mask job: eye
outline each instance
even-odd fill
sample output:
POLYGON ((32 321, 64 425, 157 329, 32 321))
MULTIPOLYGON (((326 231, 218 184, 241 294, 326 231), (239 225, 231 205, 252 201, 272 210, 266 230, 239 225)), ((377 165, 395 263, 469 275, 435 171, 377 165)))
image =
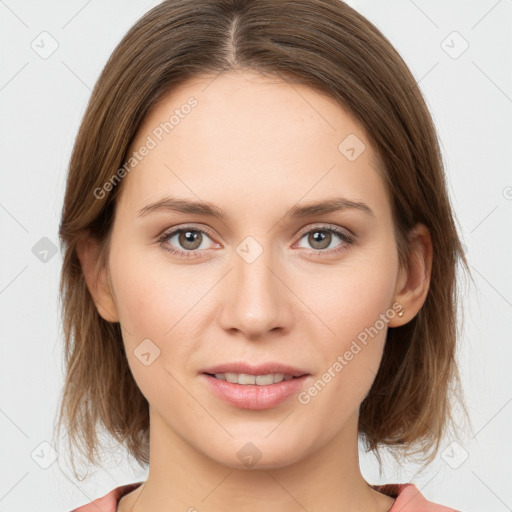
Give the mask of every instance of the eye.
POLYGON ((318 226, 305 232, 301 236, 301 240, 305 238, 307 242, 315 252, 316 254, 325 253, 335 253, 346 250, 349 246, 355 242, 355 237, 337 227, 326 225, 318 226), (340 243, 333 248, 332 243, 336 241, 336 238, 342 242, 340 243))
MULTIPOLYGON (((200 257, 200 253, 206 249, 220 246, 215 243, 208 248, 207 239, 211 240, 212 235, 208 230, 189 226, 186 226, 166 232, 159 240, 160 245, 167 251, 180 257, 189 258, 200 257)), ((302 233, 300 240, 305 239, 315 254, 319 255, 323 253, 336 253, 344 251, 355 242, 355 237, 342 229, 331 225, 321 225, 302 233), (332 246, 336 239, 341 241, 338 245, 332 246)))
POLYGON ((200 229, 191 227, 182 227, 166 233, 159 239, 161 246, 167 251, 176 255, 188 258, 196 257, 199 251, 209 248, 204 246, 205 240, 211 236, 209 232, 204 229, 200 229), (172 245, 173 239, 178 248, 172 245))

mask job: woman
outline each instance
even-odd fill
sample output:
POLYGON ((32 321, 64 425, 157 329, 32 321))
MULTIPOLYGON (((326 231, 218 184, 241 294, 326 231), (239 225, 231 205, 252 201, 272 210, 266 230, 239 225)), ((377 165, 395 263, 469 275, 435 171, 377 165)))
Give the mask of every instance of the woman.
POLYGON ((97 82, 79 132, 71 159, 60 229, 65 252, 62 277, 67 373, 59 420, 68 430, 72 444, 93 464, 99 459, 98 426, 102 426, 150 471, 146 481, 121 486, 75 511, 159 512, 165 510, 242 510, 447 511, 454 509, 429 502, 413 484, 370 485, 359 472, 358 436, 377 454, 385 446, 397 455, 432 461, 452 417, 452 389, 457 389, 456 346, 456 269, 459 262, 466 264, 451 210, 435 128, 413 76, 392 46, 371 23, 339 0, 226 1, 164 1, 140 19, 117 46, 97 82))

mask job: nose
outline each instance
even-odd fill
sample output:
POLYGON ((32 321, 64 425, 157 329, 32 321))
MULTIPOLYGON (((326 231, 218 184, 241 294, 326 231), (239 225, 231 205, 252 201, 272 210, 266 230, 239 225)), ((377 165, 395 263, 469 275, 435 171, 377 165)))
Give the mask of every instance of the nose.
POLYGON ((280 333, 288 332, 293 324, 293 310, 298 311, 297 307, 293 308, 294 295, 287 285, 286 271, 281 259, 272 257, 272 250, 263 250, 259 256, 253 261, 242 252, 235 254, 233 258, 233 267, 224 280, 219 298, 219 311, 217 315, 217 319, 221 327, 226 331, 242 333, 246 338, 253 340, 267 336, 269 332, 280 333))

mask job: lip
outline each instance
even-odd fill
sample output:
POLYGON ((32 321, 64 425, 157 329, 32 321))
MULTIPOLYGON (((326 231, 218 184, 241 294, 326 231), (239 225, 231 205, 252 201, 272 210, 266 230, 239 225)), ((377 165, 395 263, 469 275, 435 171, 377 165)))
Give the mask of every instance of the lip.
POLYGON ((310 374, 302 369, 279 363, 271 362, 253 365, 243 362, 236 362, 222 364, 210 367, 202 371, 200 376, 214 393, 220 398, 232 405, 239 408, 257 410, 267 409, 275 407, 301 391, 310 374), (214 373, 231 373, 255 375, 265 375, 275 373, 282 373, 296 378, 264 386, 254 385, 243 385, 229 382, 215 378, 214 373))
POLYGON ((232 405, 239 408, 256 410, 267 409, 275 407, 294 395, 300 392, 309 376, 305 375, 286 381, 265 386, 253 385, 244 385, 232 383, 218 379, 213 376, 207 374, 203 374, 199 377, 204 378, 206 383, 217 396, 232 405))
POLYGON ((254 365, 241 361, 238 362, 224 363, 201 370, 200 373, 210 374, 223 373, 231 373, 255 375, 266 375, 276 373, 281 373, 295 377, 300 377, 304 375, 309 375, 309 373, 305 370, 276 362, 267 362, 254 365))

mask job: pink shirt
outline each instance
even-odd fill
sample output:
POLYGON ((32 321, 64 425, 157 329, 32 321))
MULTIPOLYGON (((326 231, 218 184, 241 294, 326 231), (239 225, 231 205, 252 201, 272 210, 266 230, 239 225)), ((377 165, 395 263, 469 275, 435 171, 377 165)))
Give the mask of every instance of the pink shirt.
MULTIPOLYGON (((395 498, 395 502, 389 512, 459 512, 454 509, 428 501, 412 483, 398 484, 374 485, 374 489, 395 498)), ((88 504, 78 507, 70 512, 116 512, 118 503, 122 497, 140 486, 144 482, 137 482, 117 487, 104 496, 99 498, 88 504)))

